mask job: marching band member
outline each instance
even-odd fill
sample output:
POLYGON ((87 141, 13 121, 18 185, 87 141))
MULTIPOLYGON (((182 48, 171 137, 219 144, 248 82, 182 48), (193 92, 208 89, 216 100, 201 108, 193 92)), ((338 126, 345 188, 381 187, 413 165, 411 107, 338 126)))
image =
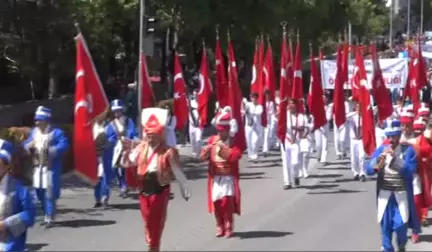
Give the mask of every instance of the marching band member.
POLYGON ((349 117, 347 119, 348 123, 347 124, 349 131, 350 139, 351 137, 350 144, 350 151, 351 171, 353 172, 354 180, 359 180, 363 183, 366 179, 364 172, 363 166, 365 155, 362 139, 362 129, 361 115, 360 104, 356 101, 354 111, 350 113, 349 117))
POLYGON ((285 150, 280 154, 285 155, 285 161, 282 167, 283 171, 284 190, 291 189, 293 185, 298 186, 300 185, 299 174, 301 163, 300 149, 299 145, 300 137, 304 130, 306 124, 305 120, 304 115, 297 112, 298 100, 292 99, 289 102, 289 109, 287 112, 287 127, 285 143, 285 150))
POLYGON ((194 90, 191 98, 192 98, 189 103, 189 135, 191 144, 192 154, 195 158, 199 158, 200 152, 201 152, 202 138, 202 129, 200 126, 199 121, 200 119, 198 111, 197 92, 197 90, 194 90))
POLYGON ((276 124, 274 119, 276 114, 276 109, 275 104, 271 99, 270 93, 267 89, 264 93, 266 101, 266 103, 265 101, 266 106, 267 126, 264 128, 263 145, 262 151, 264 156, 267 156, 269 149, 273 146, 275 138, 275 129, 276 124))
POLYGON ((401 135, 401 123, 397 120, 389 120, 386 125, 385 134, 389 139, 375 151, 370 160, 365 166, 366 172, 369 175, 378 174, 377 183, 378 222, 381 226, 382 248, 383 251, 394 251, 392 243, 393 232, 397 233, 397 244, 400 251, 405 251, 405 247, 408 239, 407 234, 408 224, 416 233, 420 233, 420 227, 414 206, 412 182, 412 179, 417 167, 417 159, 416 154, 413 148, 409 146, 403 152, 399 142, 401 135))
POLYGON ((403 97, 401 96, 397 98, 396 103, 393 107, 393 113, 391 117, 394 119, 398 119, 400 116, 402 112, 403 108, 403 97))
POLYGON ((222 112, 217 116, 216 123, 217 135, 211 137, 208 144, 201 153, 201 159, 209 161, 208 184, 208 208, 210 213, 214 212, 217 226, 216 236, 220 237, 224 236, 228 238, 232 236, 233 232, 233 217, 234 213, 240 215, 240 199, 239 176, 239 161, 242 155, 242 151, 237 148, 232 146, 230 139, 236 132, 232 127, 232 116, 226 112, 222 112))
POLYGON ((165 104, 164 107, 168 112, 168 122, 165 128, 165 135, 166 145, 170 146, 171 147, 176 147, 177 143, 176 135, 175 131, 177 122, 176 117, 173 113, 172 108, 170 104, 165 104))
POLYGON ((69 147, 68 140, 62 130, 51 126, 51 110, 40 105, 36 110, 34 118, 36 125, 32 130, 28 138, 24 143, 24 148, 33 156, 33 185, 36 190, 37 199, 41 202, 45 217, 43 224, 47 228, 52 227, 56 211, 56 202, 59 198, 61 189, 62 159, 69 147))
POLYGON ((325 106, 325 111, 327 122, 326 124, 321 127, 317 130, 314 131, 314 135, 315 139, 316 147, 318 154, 319 161, 324 165, 325 165, 327 161, 328 145, 328 141, 329 127, 333 112, 333 105, 332 103, 328 104, 328 101, 327 96, 323 95, 324 102, 325 106))
POLYGON ((400 140, 401 144, 409 143, 407 142, 412 138, 414 138, 413 124, 414 120, 414 111, 409 108, 404 108, 401 113, 400 117, 400 121, 402 126, 402 135, 400 140))
POLYGON ((179 185, 182 196, 187 201, 190 196, 190 191, 187 185, 187 179, 182 171, 180 166, 178 153, 176 149, 165 144, 164 133, 168 118, 168 111, 160 108, 147 108, 142 110, 142 116, 141 121, 146 137, 138 146, 131 150, 126 150, 122 156, 122 166, 128 167, 138 165, 137 170, 137 179, 140 192, 139 199, 141 211, 145 224, 146 239, 149 251, 160 251, 160 242, 166 219, 168 206, 170 195, 170 185, 175 177, 179 185))
POLYGON ((33 199, 33 195, 28 187, 24 186, 23 182, 12 177, 9 173, 10 166, 13 161, 13 157, 14 147, 12 143, 4 140, 0 138, 0 211, 2 214, 0 224, 0 251, 25 251, 26 247, 27 229, 33 225, 35 221, 36 211, 35 205, 33 199))
POLYGON ((261 121, 261 117, 263 112, 263 108, 258 102, 258 93, 253 93, 250 97, 252 102, 247 102, 245 106, 245 112, 244 110, 245 118, 245 131, 247 146, 248 155, 250 160, 256 162, 258 158, 258 146, 261 141, 262 133, 263 129, 261 121))
MULTIPOLYGON (((432 177, 430 173, 432 169, 431 160, 432 162, 432 145, 430 141, 432 125, 432 121, 428 121, 427 131, 425 130, 426 124, 419 116, 414 123, 414 130, 417 136, 416 138, 410 139, 409 143, 414 149, 416 151, 418 164, 417 171, 414 175, 413 180, 413 184, 414 200, 418 217, 419 217, 421 224, 425 226, 427 225, 427 216, 429 207, 432 205, 431 188, 431 181, 432 177)), ((418 242, 418 234, 414 233, 412 237, 413 242, 418 242)))
POLYGON ((309 137, 313 134, 310 134, 313 128, 313 123, 310 116, 305 115, 304 114, 305 120, 305 126, 304 130, 300 136, 300 141, 299 143, 301 159, 300 161, 301 165, 301 169, 299 171, 299 177, 308 178, 309 176, 308 172, 309 160, 310 153, 312 149, 312 145, 311 141, 314 141, 309 137))
MULTIPOLYGON (((334 144, 336 153, 338 159, 341 159, 346 157, 346 151, 349 147, 347 135, 348 135, 347 127, 347 123, 346 123, 342 125, 338 128, 336 125, 336 121, 333 117, 334 140, 334 144)), ((348 102, 349 101, 345 101, 345 110, 346 114, 350 113, 350 106, 348 102)), ((333 106, 333 102, 331 105, 333 106)))
POLYGON ((107 113, 103 113, 100 118, 96 118, 95 122, 93 124, 93 136, 95 143, 96 147, 97 159, 97 164, 98 182, 94 189, 94 194, 96 202, 94 206, 96 208, 104 206, 103 207, 107 208, 110 195, 110 183, 112 176, 112 170, 110 162, 110 155, 111 157, 113 152, 107 151, 108 147, 108 140, 106 134, 106 128, 105 121, 107 113))
POLYGON ((125 115, 125 108, 123 102, 117 99, 111 102, 110 106, 113 113, 115 119, 108 124, 106 130, 107 138, 113 152, 111 163, 111 167, 115 172, 117 179, 119 183, 120 191, 120 196, 124 198, 127 197, 128 188, 127 188, 125 168, 120 167, 119 164, 123 150, 123 145, 125 141, 129 141, 138 138, 138 134, 133 120, 125 115))

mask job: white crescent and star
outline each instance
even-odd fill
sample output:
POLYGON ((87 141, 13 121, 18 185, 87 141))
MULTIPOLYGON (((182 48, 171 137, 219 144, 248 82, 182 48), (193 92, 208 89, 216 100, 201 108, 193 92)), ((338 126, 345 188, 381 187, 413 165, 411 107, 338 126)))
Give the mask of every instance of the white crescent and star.
POLYGON ((200 72, 199 78, 200 88, 198 94, 199 95, 201 95, 203 93, 205 86, 205 81, 204 77, 200 72))
POLYGON ((252 78, 251 85, 254 85, 256 81, 256 67, 257 66, 253 65, 252 70, 252 78))
MULTIPOLYGON (((86 112, 92 113, 93 111, 93 105, 92 107, 93 100, 91 94, 87 94, 87 99, 83 99, 77 102, 75 106, 75 112, 76 114, 81 107, 86 109, 88 111, 86 112)), ((78 81, 78 79, 85 76, 85 71, 81 69, 76 74, 76 81, 78 81)))

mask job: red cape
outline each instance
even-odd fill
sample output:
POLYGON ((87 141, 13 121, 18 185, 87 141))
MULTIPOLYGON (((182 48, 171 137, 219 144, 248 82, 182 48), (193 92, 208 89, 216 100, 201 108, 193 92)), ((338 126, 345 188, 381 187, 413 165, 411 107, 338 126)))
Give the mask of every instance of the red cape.
MULTIPOLYGON (((234 198, 234 212, 239 215, 241 214, 241 195, 239 183, 239 160, 242 156, 242 152, 237 147, 232 148, 232 153, 228 161, 232 163, 232 175, 234 178, 234 189, 235 193, 234 198)), ((209 161, 208 174, 208 184, 207 182, 208 194, 207 201, 209 213, 214 213, 214 204, 212 200, 213 171, 213 164, 209 161)), ((208 145, 212 145, 220 138, 217 136, 212 136, 209 140, 208 145)))
POLYGON ((422 189, 422 194, 424 207, 428 207, 432 206, 431 184, 432 180, 432 144, 422 134, 416 138, 416 142, 414 146, 413 146, 417 154, 418 163, 418 167, 417 171, 419 175, 421 181, 422 189))

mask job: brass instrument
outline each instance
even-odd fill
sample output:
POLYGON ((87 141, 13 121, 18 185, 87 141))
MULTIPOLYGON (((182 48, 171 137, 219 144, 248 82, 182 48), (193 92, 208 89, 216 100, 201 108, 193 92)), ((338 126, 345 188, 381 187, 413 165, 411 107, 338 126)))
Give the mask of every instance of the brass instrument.
POLYGON ((387 155, 390 155, 388 154, 393 152, 393 151, 392 147, 388 147, 388 148, 384 150, 382 154, 379 156, 378 161, 375 168, 376 169, 380 170, 384 168, 386 164, 386 159, 387 155))

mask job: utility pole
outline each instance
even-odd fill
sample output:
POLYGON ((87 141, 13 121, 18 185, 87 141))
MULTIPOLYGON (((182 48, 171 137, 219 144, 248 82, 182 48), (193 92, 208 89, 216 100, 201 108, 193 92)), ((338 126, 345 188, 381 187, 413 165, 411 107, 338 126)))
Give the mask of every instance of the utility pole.
POLYGON ((408 0, 408 4, 407 8, 408 6, 407 13, 408 11, 407 16, 407 39, 410 40, 410 30, 411 14, 411 0, 408 0))
POLYGON ((142 129, 140 122, 141 115, 142 101, 142 91, 143 71, 141 70, 143 62, 144 53, 143 48, 144 25, 145 9, 145 0, 140 0, 140 10, 139 41, 139 51, 138 58, 139 56, 138 73, 138 79, 136 83, 136 89, 138 93, 138 110, 139 110, 137 114, 137 124, 139 136, 141 139, 142 135, 142 129))
POLYGON ((423 34, 423 30, 424 14, 424 0, 421 0, 421 7, 420 22, 420 34, 423 34))
POLYGON ((390 25, 389 32, 389 47, 392 48, 393 38, 393 18, 394 6, 394 2, 391 0, 390 5, 390 11, 389 15, 390 15, 389 21, 390 25))

